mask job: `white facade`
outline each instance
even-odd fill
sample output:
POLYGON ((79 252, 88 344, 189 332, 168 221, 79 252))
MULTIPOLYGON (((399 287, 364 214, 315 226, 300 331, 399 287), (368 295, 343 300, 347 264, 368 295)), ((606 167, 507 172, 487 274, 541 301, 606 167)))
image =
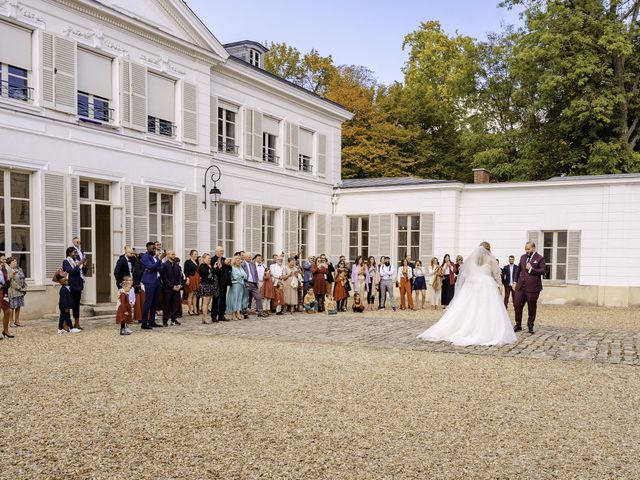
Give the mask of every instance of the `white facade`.
POLYGON ((25 314, 34 318, 55 309, 57 289, 50 282, 74 236, 80 236, 92 262, 83 298, 88 305, 114 299, 113 263, 126 243, 141 251, 148 240, 159 240, 182 256, 192 248, 206 253, 221 243, 228 254, 241 249, 268 254, 302 249, 307 253, 349 254, 362 249, 396 259, 404 245, 425 261, 432 255, 466 253, 481 240, 490 240, 499 259, 520 252, 529 232, 566 231, 573 250, 564 281, 550 280, 546 298, 619 305, 640 304, 638 265, 630 247, 640 234, 638 211, 640 180, 634 177, 514 184, 469 185, 442 183, 365 188, 335 188, 340 184, 341 124, 353 116, 343 108, 309 93, 231 55, 181 0, 14 0, 0 3, 0 159, 2 215, 0 219, 0 252, 17 257, 28 275, 29 293, 25 314), (213 185, 204 172, 213 164, 221 170, 219 208, 214 208, 207 193, 213 185), (409 231, 403 245, 399 244, 405 220, 409 231))

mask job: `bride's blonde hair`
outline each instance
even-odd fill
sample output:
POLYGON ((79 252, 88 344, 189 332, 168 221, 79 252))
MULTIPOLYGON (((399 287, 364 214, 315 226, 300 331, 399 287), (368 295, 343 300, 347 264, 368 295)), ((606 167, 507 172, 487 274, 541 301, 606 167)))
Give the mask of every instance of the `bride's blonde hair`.
POLYGON ((489 243, 485 241, 482 241, 479 246, 483 247, 484 248, 488 251, 491 252, 491 247, 489 243))

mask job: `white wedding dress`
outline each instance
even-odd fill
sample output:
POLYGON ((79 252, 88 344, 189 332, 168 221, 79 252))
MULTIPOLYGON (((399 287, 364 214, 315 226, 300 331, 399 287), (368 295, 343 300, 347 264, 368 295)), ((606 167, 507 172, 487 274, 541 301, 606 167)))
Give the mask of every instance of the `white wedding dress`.
POLYGON ((516 342, 516 337, 511 322, 504 305, 498 286, 500 282, 500 270, 495 258, 489 251, 479 246, 465 262, 462 268, 464 283, 456 293, 452 301, 439 321, 417 337, 429 341, 447 341, 459 346, 478 345, 501 345, 516 342))

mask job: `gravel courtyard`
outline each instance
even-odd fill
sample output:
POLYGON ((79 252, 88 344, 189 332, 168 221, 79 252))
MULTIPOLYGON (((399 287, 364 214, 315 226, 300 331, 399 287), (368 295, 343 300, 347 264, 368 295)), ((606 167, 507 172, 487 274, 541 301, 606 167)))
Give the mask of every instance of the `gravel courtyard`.
MULTIPOLYGON (((421 350, 409 340, 438 318, 439 312, 385 312, 357 317, 351 314, 334 317, 298 315, 207 325, 187 316, 182 327, 172 327, 120 337, 113 321, 86 321, 84 333, 72 336, 56 336, 54 321, 28 321, 16 339, 0 341, 0 390, 5 404, 0 430, 0 479, 71 479, 344 478, 606 478, 640 478, 640 366, 593 360, 504 355, 499 349, 486 351, 481 356, 421 350), (401 334, 384 334, 395 321, 401 334)), ((630 353, 636 357, 640 328, 639 312, 629 309, 541 306, 536 337, 553 337, 558 330, 569 339, 590 332, 605 339, 617 336, 631 341, 630 353)))

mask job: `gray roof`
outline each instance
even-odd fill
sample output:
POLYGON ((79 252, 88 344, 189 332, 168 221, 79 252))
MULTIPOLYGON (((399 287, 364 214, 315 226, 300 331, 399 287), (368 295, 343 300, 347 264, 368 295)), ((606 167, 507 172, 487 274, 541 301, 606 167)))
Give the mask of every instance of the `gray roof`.
POLYGON ((353 188, 383 187, 388 186, 399 186, 422 185, 434 184, 455 183, 455 181, 443 180, 437 180, 413 177, 385 177, 381 178, 348 179, 343 179, 338 188, 348 189, 353 188))
POLYGON ((621 179, 640 178, 640 173, 630 173, 628 174, 616 174, 594 175, 588 175, 572 176, 568 175, 553 177, 546 181, 563 181, 586 180, 600 180, 621 179))
POLYGON ((263 52, 264 53, 268 52, 269 50, 267 47, 260 43, 255 41, 249 40, 242 40, 244 41, 239 41, 223 44, 223 48, 228 48, 237 46, 242 45, 251 45, 257 48, 263 52))

